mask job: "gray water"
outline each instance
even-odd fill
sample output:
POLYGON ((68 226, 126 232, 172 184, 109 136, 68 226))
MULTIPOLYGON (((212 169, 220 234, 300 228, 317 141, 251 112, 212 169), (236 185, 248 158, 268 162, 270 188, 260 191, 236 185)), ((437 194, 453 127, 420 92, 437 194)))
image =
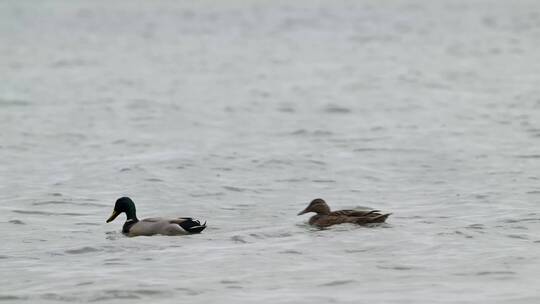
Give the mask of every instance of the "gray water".
POLYGON ((419 1, 30 1, 8 0, 0 4, 0 303, 94 302, 99 303, 383 303, 540 303, 540 4, 537 0, 510 1, 419 1), (139 218, 158 216, 193 216, 209 222, 204 234, 181 237, 124 237, 120 232, 124 217, 105 225, 116 198, 126 195, 136 201, 139 218), (315 197, 325 198, 333 209, 367 207, 394 213, 385 225, 373 228, 344 225, 321 231, 307 226, 308 216, 295 216, 315 197))

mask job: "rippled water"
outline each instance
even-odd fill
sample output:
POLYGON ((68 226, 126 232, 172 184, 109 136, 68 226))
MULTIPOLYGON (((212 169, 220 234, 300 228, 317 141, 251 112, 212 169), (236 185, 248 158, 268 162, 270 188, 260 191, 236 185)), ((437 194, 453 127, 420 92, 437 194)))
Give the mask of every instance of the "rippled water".
POLYGON ((278 1, 7 1, 0 2, 0 232, 0 301, 18 303, 78 302, 225 303, 536 303, 540 302, 540 179, 540 4, 534 0, 514 1, 278 1), (139 216, 194 216, 208 221, 209 228, 199 236, 125 238, 120 232, 123 219, 105 225, 116 197, 130 195, 136 202, 139 216), (373 229, 345 225, 321 231, 306 226, 307 217, 295 216, 314 197, 324 197, 333 208, 372 207, 393 213, 387 224, 373 229))

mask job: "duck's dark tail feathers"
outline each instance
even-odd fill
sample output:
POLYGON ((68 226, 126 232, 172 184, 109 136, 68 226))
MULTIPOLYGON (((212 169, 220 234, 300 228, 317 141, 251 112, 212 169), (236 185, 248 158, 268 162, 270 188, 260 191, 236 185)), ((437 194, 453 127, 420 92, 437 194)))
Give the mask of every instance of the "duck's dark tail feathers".
POLYGON ((181 223, 179 225, 186 231, 193 234, 202 232, 206 227, 206 222, 202 223, 201 225, 200 221, 189 218, 190 219, 187 219, 181 223))
POLYGON ((373 217, 373 222, 376 223, 380 223, 385 222, 387 218, 392 214, 390 213, 386 214, 385 214, 378 216, 374 218, 373 217))

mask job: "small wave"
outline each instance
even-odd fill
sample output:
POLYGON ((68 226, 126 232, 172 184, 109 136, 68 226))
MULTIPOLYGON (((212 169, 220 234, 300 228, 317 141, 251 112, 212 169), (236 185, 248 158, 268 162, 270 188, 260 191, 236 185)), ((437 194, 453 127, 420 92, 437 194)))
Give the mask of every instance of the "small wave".
POLYGON ((454 235, 458 235, 462 236, 466 238, 473 238, 473 236, 462 232, 458 230, 457 230, 453 232, 441 232, 436 234, 440 236, 454 235))
POLYGON ((78 222, 80 223, 76 223, 73 225, 84 226, 99 226, 103 225, 101 223, 89 222, 78 222))
POLYGON ((476 229, 480 230, 485 229, 484 225, 482 224, 472 224, 467 226, 464 228, 471 229, 476 229))
POLYGON ((58 201, 53 200, 49 201, 45 201, 32 203, 32 205, 38 206, 41 205, 57 205, 68 204, 72 204, 71 202, 65 201, 58 201))
POLYGON ((505 223, 512 223, 529 222, 539 222, 540 220, 540 218, 523 218, 521 219, 507 219, 502 221, 505 223))
POLYGON ((495 275, 511 275, 516 274, 515 272, 511 271, 484 271, 482 272, 477 272, 476 275, 478 276, 495 275))
POLYGON ((308 133, 307 130, 303 129, 299 129, 290 133, 292 134, 290 135, 303 135, 308 133))
POLYGON ((24 300, 28 298, 26 297, 17 296, 7 295, 0 295, 0 301, 7 301, 24 300))
POLYGON ((131 291, 131 292, 142 295, 155 295, 164 294, 168 293, 166 291, 150 289, 138 289, 140 290, 135 290, 131 291))
POLYGON ((183 292, 188 295, 192 296, 201 294, 202 292, 203 291, 199 291, 192 289, 183 287, 179 287, 174 289, 183 292))
POLYGON ((76 297, 70 296, 66 296, 55 293, 46 293, 41 296, 42 299, 54 301, 71 302, 78 302, 76 297))
POLYGON ((528 159, 536 159, 540 158, 540 154, 532 154, 528 155, 518 155, 514 156, 517 158, 528 159))
POLYGON ((23 221, 15 219, 16 220, 10 220, 9 223, 19 225, 25 225, 25 223, 23 221))
POLYGON ((278 252, 281 254, 287 254, 302 255, 303 253, 299 251, 293 250, 286 250, 278 252))
POLYGON ((104 233, 107 235, 106 238, 106 239, 114 241, 124 237, 124 235, 117 231, 111 231, 104 233))
POLYGON ((319 136, 330 136, 334 134, 333 132, 326 130, 318 130, 310 131, 303 129, 299 129, 289 133, 287 134, 292 135, 300 135, 319 136))
POLYGON ((233 242, 237 243, 241 243, 243 244, 248 243, 244 238, 238 235, 235 235, 230 238, 233 242))
POLYGON ((84 199, 79 199, 83 201, 88 201, 92 202, 99 201, 97 199, 93 198, 82 198, 84 199))
POLYGON ((282 179, 274 180, 277 182, 301 182, 307 180, 304 178, 291 178, 289 179, 282 179))
POLYGON ((104 261, 103 266, 119 266, 128 265, 128 263, 120 262, 105 262, 104 261))
POLYGON ((507 237, 517 239, 526 240, 530 239, 526 236, 524 235, 510 234, 512 235, 507 235, 507 237))
POLYGON ((357 148, 352 151, 359 152, 371 152, 382 151, 386 151, 386 149, 378 148, 357 148))
POLYGON ((265 167, 277 165, 284 165, 289 166, 293 164, 290 160, 274 159, 269 159, 271 160, 267 160, 257 166, 261 167, 265 167))
POLYGON ((319 183, 336 183, 336 181, 331 179, 314 179, 316 180, 312 180, 312 182, 319 183))
POLYGON ((372 249, 365 248, 363 249, 348 249, 344 250, 344 252, 349 253, 360 253, 369 251, 372 249))
POLYGON ((65 205, 84 206, 105 207, 108 205, 96 203, 92 203, 92 202, 97 200, 93 199, 81 199, 88 202, 76 202, 69 200, 64 200, 62 201, 58 200, 54 200, 44 201, 32 203, 32 205, 36 206, 47 205, 65 205))
POLYGON ((281 107, 277 109, 277 111, 285 113, 293 113, 297 111, 294 108, 290 107, 281 107))
POLYGON ((57 60, 49 65, 53 68, 66 68, 75 67, 88 66, 92 66, 96 64, 97 63, 93 62, 82 59, 74 58, 76 59, 65 59, 57 60))
POLYGON ((215 167, 213 168, 212 169, 212 170, 223 171, 232 171, 232 168, 228 167, 215 167))
POLYGON ((377 268, 382 269, 400 270, 412 270, 413 268, 414 267, 404 266, 377 266, 377 268))
POLYGON ((325 109, 324 107, 324 112, 328 113, 337 114, 343 114, 350 113, 351 111, 351 109, 334 105, 328 105, 325 109))
POLYGON ((220 207, 221 210, 230 210, 228 211, 238 210, 237 208, 233 207, 220 207))
POLYGON ((104 291, 106 295, 97 296, 90 299, 91 302, 95 302, 112 300, 117 299, 124 299, 139 300, 141 297, 128 291, 116 290, 112 290, 108 291, 104 291))
POLYGON ((205 197, 218 196, 222 196, 225 194, 222 192, 213 192, 211 193, 190 193, 189 195, 192 197, 205 197))
POLYGON ((191 164, 182 164, 184 165, 179 165, 174 168, 179 169, 180 169, 180 170, 192 167, 194 166, 191 164))
POLYGON ((320 286, 337 286, 341 285, 350 284, 356 282, 353 280, 335 280, 337 281, 333 281, 319 285, 320 286))
POLYGON ((248 208, 253 206, 250 204, 242 203, 238 203, 240 204, 235 204, 236 207, 243 208, 248 208))
POLYGON ((251 207, 251 205, 245 204, 236 204, 233 206, 221 206, 220 209, 223 210, 233 211, 240 210, 245 210, 250 207, 251 207))
POLYGON ((238 187, 230 186, 223 186, 223 188, 230 191, 239 192, 243 192, 247 190, 248 189, 238 187))
POLYGON ((221 280, 220 283, 223 284, 238 284, 242 283, 240 281, 228 280, 221 280))
POLYGON ((333 132, 325 130, 315 130, 312 134, 315 136, 329 136, 334 134, 333 132))
POLYGON ((64 213, 58 213, 42 211, 38 211, 22 210, 12 210, 12 212, 21 214, 40 215, 54 216, 58 215, 73 216, 85 216, 89 214, 75 213, 70 213, 72 212, 64 213))
POLYGON ((240 289, 244 288, 242 286, 234 285, 230 285, 225 288, 232 289, 240 289))
POLYGON ((421 149, 405 148, 394 148, 374 147, 365 147, 361 148, 357 148, 352 151, 359 152, 381 152, 400 153, 416 153, 423 152, 425 151, 421 149))
POLYGON ((65 250, 65 253, 70 254, 81 254, 93 252, 102 251, 96 248, 86 246, 81 248, 75 249, 65 250))
POLYGON ((24 100, 12 99, 0 99, 0 107, 5 106, 27 106, 31 104, 30 102, 24 100))

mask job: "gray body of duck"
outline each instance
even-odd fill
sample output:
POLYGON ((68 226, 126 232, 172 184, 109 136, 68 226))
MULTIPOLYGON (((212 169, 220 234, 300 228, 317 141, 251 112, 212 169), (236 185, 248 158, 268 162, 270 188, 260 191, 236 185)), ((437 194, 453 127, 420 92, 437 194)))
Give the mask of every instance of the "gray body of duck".
POLYGON ((116 202, 113 212, 106 222, 108 223, 112 221, 120 214, 125 212, 127 217, 126 221, 123 226, 122 232, 129 236, 140 236, 163 235, 182 235, 199 233, 206 228, 206 223, 202 224, 199 221, 189 217, 171 218, 148 218, 140 220, 137 219, 135 205, 129 197, 121 197, 116 202))
POLYGON ((326 202, 322 199, 314 199, 305 209, 297 214, 300 215, 311 212, 317 213, 309 219, 309 224, 321 228, 323 228, 338 224, 349 223, 364 225, 374 223, 384 223, 391 213, 383 214, 378 210, 369 210, 365 211, 361 210, 345 210, 331 211, 326 202))

